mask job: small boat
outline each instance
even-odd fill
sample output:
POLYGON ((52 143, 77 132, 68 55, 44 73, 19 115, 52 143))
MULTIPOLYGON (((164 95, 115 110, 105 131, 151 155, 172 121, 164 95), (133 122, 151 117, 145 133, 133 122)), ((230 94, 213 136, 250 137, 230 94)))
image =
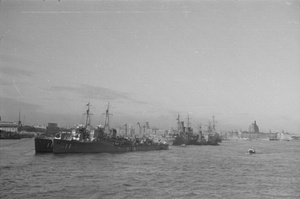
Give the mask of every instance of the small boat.
POLYGON ((254 149, 250 148, 249 150, 248 148, 248 153, 251 154, 257 153, 256 152, 254 149))

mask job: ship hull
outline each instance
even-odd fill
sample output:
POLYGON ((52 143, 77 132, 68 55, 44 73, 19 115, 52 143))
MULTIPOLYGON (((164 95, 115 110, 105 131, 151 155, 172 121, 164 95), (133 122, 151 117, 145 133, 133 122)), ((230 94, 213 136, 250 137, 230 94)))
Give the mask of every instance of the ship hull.
POLYGON ((192 145, 212 145, 216 146, 219 145, 218 142, 203 141, 201 142, 195 141, 197 142, 193 142, 192 145))
POLYGON ((164 141, 170 145, 174 145, 173 144, 175 140, 175 137, 168 137, 164 138, 164 141))
POLYGON ((277 138, 269 138, 269 141, 279 141, 279 139, 277 138))
POLYGON ((53 143, 52 139, 48 138, 36 138, 34 139, 35 143, 35 152, 38 153, 52 153, 53 151, 53 143))
POLYGON ((10 137, 0 137, 0 139, 20 139, 22 138, 18 136, 16 137, 12 137, 14 136, 10 137))
POLYGON ((83 142, 66 140, 62 140, 54 139, 53 148, 53 153, 57 154, 64 153, 120 153, 138 151, 143 151, 162 150, 166 150, 170 147, 169 146, 168 144, 162 144, 142 145, 133 145, 135 146, 127 145, 123 145, 123 146, 118 143, 105 141, 89 142, 83 142))
POLYGON ((0 130, 0 139, 21 139, 21 138, 20 134, 13 132, 8 132, 0 130))
POLYGON ((189 139, 182 137, 176 137, 176 138, 173 143, 174 146, 180 146, 184 144, 185 145, 216 145, 214 146, 219 145, 217 141, 215 140, 203 141, 199 141, 196 139, 189 139))
POLYGON ((190 145, 191 144, 189 139, 187 139, 183 137, 176 137, 174 141, 173 140, 173 145, 176 146, 180 146, 184 144, 185 145, 190 145))

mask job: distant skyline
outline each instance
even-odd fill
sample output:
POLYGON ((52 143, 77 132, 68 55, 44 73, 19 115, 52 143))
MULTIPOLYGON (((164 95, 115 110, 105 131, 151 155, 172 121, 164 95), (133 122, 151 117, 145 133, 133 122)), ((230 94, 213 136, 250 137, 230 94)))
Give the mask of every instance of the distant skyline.
POLYGON ((108 101, 111 105, 112 126, 135 125, 139 122, 142 125, 149 121, 150 126, 165 129, 176 128, 176 119, 178 112, 186 123, 188 113, 193 128, 197 131, 200 124, 204 128, 215 116, 218 130, 246 130, 255 120, 261 132, 281 132, 300 133, 300 1, 235 1, 174 1, 161 0, 151 1, 108 1, 96 0, 92 1, 74 0, 9 1, 1 0, 0 5, 0 115, 3 120, 17 120, 21 110, 21 120, 28 124, 46 124, 55 121, 60 127, 72 126, 83 122, 87 103, 91 103, 92 125, 103 124, 105 111, 108 101))

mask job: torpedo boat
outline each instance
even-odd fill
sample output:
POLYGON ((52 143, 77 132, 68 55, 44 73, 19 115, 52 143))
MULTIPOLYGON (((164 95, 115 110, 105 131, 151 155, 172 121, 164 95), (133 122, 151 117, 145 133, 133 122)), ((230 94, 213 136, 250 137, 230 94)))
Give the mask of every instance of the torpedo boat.
POLYGON ((216 133, 214 135, 212 129, 214 129, 214 124, 213 127, 209 127, 207 139, 203 136, 201 125, 199 129, 199 134, 195 135, 193 132, 193 129, 190 127, 189 122, 189 114, 187 118, 188 119, 187 126, 187 127, 184 126, 184 122, 182 121, 180 121, 180 116, 178 113, 178 116, 176 120, 178 121, 178 132, 173 143, 173 145, 177 146, 186 145, 219 145, 219 142, 221 142, 216 133))
POLYGON ((35 153, 52 153, 53 151, 53 138, 51 137, 36 137, 35 139, 34 137, 35 149, 35 153))

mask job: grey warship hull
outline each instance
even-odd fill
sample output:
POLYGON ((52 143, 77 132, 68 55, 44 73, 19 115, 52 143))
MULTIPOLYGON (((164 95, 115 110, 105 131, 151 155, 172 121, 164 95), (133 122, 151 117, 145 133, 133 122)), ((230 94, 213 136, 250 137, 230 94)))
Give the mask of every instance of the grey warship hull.
POLYGON ((132 145, 118 142, 108 141, 100 141, 88 142, 76 141, 64 140, 54 139, 53 148, 53 153, 57 154, 66 153, 121 153, 137 151, 144 151, 163 150, 167 150, 169 147, 169 145, 160 143, 161 144, 141 145, 132 145))
POLYGON ((174 140, 173 145, 175 146, 179 146, 184 144, 185 145, 219 145, 219 143, 215 140, 202 141, 198 141, 198 139, 192 139, 180 137, 178 137, 174 140))

